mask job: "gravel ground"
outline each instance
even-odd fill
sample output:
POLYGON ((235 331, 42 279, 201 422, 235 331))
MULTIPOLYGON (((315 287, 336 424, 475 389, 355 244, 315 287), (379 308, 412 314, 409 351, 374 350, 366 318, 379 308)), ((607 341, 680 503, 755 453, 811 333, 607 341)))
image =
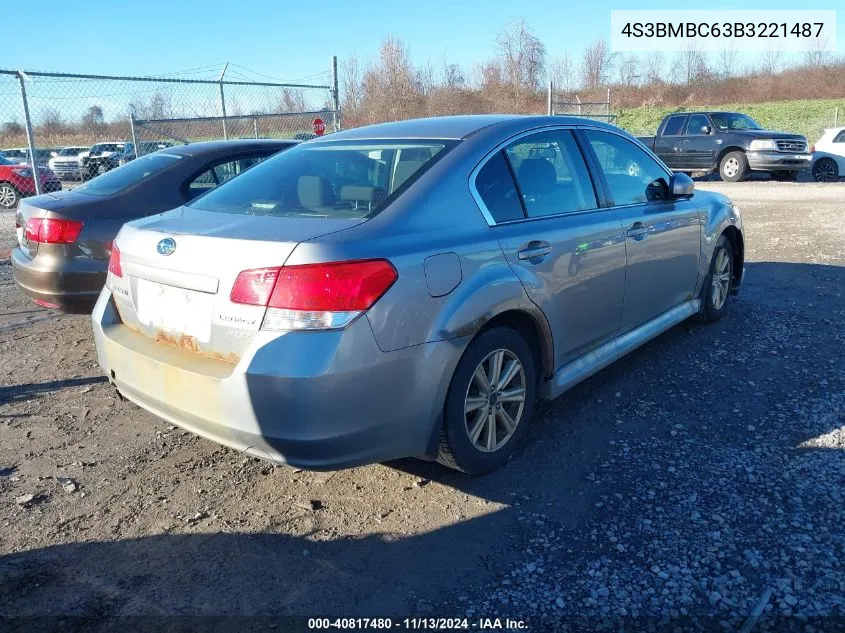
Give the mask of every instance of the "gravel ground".
MULTIPOLYGON (((714 325, 685 322, 536 412, 526 447, 501 471, 475 481, 434 465, 410 460, 331 473, 305 472, 257 461, 189 435, 116 398, 98 371, 87 319, 38 310, 16 292, 7 259, 0 259, 0 600, 4 615, 164 616, 173 615, 451 616, 527 618, 531 630, 740 630, 756 610, 755 630, 842 631, 845 625, 845 375, 845 203, 845 184, 699 183, 699 187, 729 193, 744 213, 748 262, 745 288, 731 305, 727 319, 714 325)), ((14 219, 0 212, 0 234, 8 245, 14 219)))

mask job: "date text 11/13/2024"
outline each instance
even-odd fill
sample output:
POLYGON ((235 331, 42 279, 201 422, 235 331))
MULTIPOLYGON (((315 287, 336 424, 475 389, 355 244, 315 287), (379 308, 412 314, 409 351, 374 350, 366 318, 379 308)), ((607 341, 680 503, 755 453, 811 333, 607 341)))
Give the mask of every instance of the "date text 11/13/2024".
POLYGON ((389 618, 308 618, 308 630, 330 630, 335 629, 358 630, 387 630, 391 629, 406 630, 528 630, 527 621, 521 619, 501 618, 422 618, 416 617, 399 619, 389 618))

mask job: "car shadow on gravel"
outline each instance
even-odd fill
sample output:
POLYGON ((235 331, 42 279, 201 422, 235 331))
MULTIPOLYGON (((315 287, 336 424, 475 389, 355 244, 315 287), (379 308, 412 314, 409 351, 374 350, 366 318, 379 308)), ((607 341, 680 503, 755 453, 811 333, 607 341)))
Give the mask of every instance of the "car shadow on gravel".
MULTIPOLYGON (((588 510, 595 500, 583 478, 604 457, 620 426, 629 432, 632 425, 648 423, 647 416, 638 421, 640 412, 658 406, 662 390, 686 384, 692 392, 700 376, 690 375, 688 356, 706 358, 717 344, 717 354, 729 354, 731 349, 753 350, 751 345, 765 355, 760 366, 782 367, 788 361, 779 356, 780 334, 788 343, 790 327, 830 326, 830 333, 819 329, 820 350, 829 351, 842 367, 842 357, 823 341, 832 331, 834 320, 845 315, 845 266, 783 262, 748 262, 741 294, 732 297, 728 316, 718 324, 707 324, 690 320, 678 325, 581 383, 556 400, 537 403, 526 443, 505 467, 485 477, 471 478, 435 463, 407 458, 385 464, 419 478, 424 486, 429 480, 496 503, 538 503, 566 509, 569 520, 588 510), (765 329, 758 319, 762 318, 772 319, 765 329), (631 407, 632 399, 643 405, 631 407)), ((813 421, 810 427, 792 429, 792 446, 813 447, 813 439, 839 430, 845 423, 835 417, 813 421)), ((674 418, 663 422, 667 433, 674 424, 707 417, 693 401, 686 408, 675 404, 674 418)), ((734 405, 726 401, 708 410, 711 416, 725 416, 727 426, 747 427, 745 416, 734 413, 734 405)), ((806 359, 808 364, 823 369, 833 366, 833 358, 806 359)), ((780 400, 786 393, 771 395, 765 406, 781 406, 780 400)), ((730 380, 746 378, 740 364, 730 380)), ((752 395, 740 391, 739 400, 752 395)))
POLYGON ((96 617, 136 615, 290 615, 382 617, 420 613, 444 615, 440 600, 444 586, 464 586, 468 589, 489 580, 492 573, 485 569, 485 558, 496 556, 496 549, 484 535, 504 533, 503 512, 494 513, 411 538, 392 539, 376 533, 362 538, 318 541, 276 533, 220 533, 168 534, 109 542, 72 543, 10 554, 0 558, 0 602, 6 617, 61 615, 96 617))
POLYGON ((104 376, 89 377, 58 380, 40 383, 34 383, 4 387, 0 387, 0 405, 21 401, 29 400, 34 397, 70 388, 104 383, 109 380, 104 376))

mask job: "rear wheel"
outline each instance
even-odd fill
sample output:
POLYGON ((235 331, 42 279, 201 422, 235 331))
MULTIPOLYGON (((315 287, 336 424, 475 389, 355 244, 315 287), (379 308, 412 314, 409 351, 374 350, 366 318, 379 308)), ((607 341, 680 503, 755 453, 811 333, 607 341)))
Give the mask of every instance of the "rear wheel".
POLYGON ((829 158, 821 158, 815 162, 812 168, 812 174, 814 179, 818 182, 836 182, 839 178, 839 172, 837 163, 833 160, 829 158))
POLYGON ((0 185, 0 207, 7 209, 12 209, 16 207, 20 199, 20 192, 11 184, 7 182, 2 182, 0 185))
POLYGON ((771 173, 771 178, 776 181, 783 182, 793 182, 797 179, 798 172, 790 170, 788 171, 779 171, 771 173))
POLYGON ((748 170, 748 161, 743 151, 732 151, 723 156, 719 164, 719 171, 721 179, 728 182, 738 182, 742 180, 747 176, 748 170))
POLYGON ((733 275, 733 252, 731 243, 726 236, 722 234, 714 250, 708 275, 701 291, 702 306, 699 315, 701 320, 712 322, 722 319, 726 313, 733 275))
POLYGON ((516 331, 508 327, 495 327, 482 333, 471 342, 457 366, 450 385, 444 408, 444 424, 438 456, 438 462, 473 476, 481 475, 497 469, 508 460, 524 438, 534 407, 536 376, 533 354, 525 339, 516 331))

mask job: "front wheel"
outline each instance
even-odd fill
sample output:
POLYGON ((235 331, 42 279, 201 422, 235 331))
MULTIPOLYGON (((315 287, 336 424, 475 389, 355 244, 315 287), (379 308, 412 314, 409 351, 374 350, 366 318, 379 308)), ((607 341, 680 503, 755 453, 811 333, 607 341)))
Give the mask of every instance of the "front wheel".
POLYGON ((725 235, 722 235, 717 243, 712 256, 709 272, 701 292, 702 307, 699 314, 702 320, 712 322, 722 319, 725 315, 733 277, 733 252, 731 244, 725 235))
POLYGON ((0 183, 0 207, 7 209, 12 209, 16 207, 21 197, 20 193, 15 186, 6 182, 0 183))
POLYGON ((536 375, 533 354, 523 335, 508 327, 495 327, 482 333, 471 342, 458 364, 449 387, 444 408, 444 423, 438 457, 439 463, 474 476, 485 474, 502 466, 512 455, 524 437, 533 411, 535 397, 536 375))
POLYGON ((839 172, 837 163, 833 160, 829 158, 821 158, 815 162, 812 168, 812 174, 815 181, 820 182, 835 182, 839 180, 839 172))
POLYGON ((737 182, 741 181, 747 176, 748 170, 748 162, 745 153, 741 151, 733 151, 727 153, 721 160, 719 164, 719 171, 721 179, 728 182, 737 182))

